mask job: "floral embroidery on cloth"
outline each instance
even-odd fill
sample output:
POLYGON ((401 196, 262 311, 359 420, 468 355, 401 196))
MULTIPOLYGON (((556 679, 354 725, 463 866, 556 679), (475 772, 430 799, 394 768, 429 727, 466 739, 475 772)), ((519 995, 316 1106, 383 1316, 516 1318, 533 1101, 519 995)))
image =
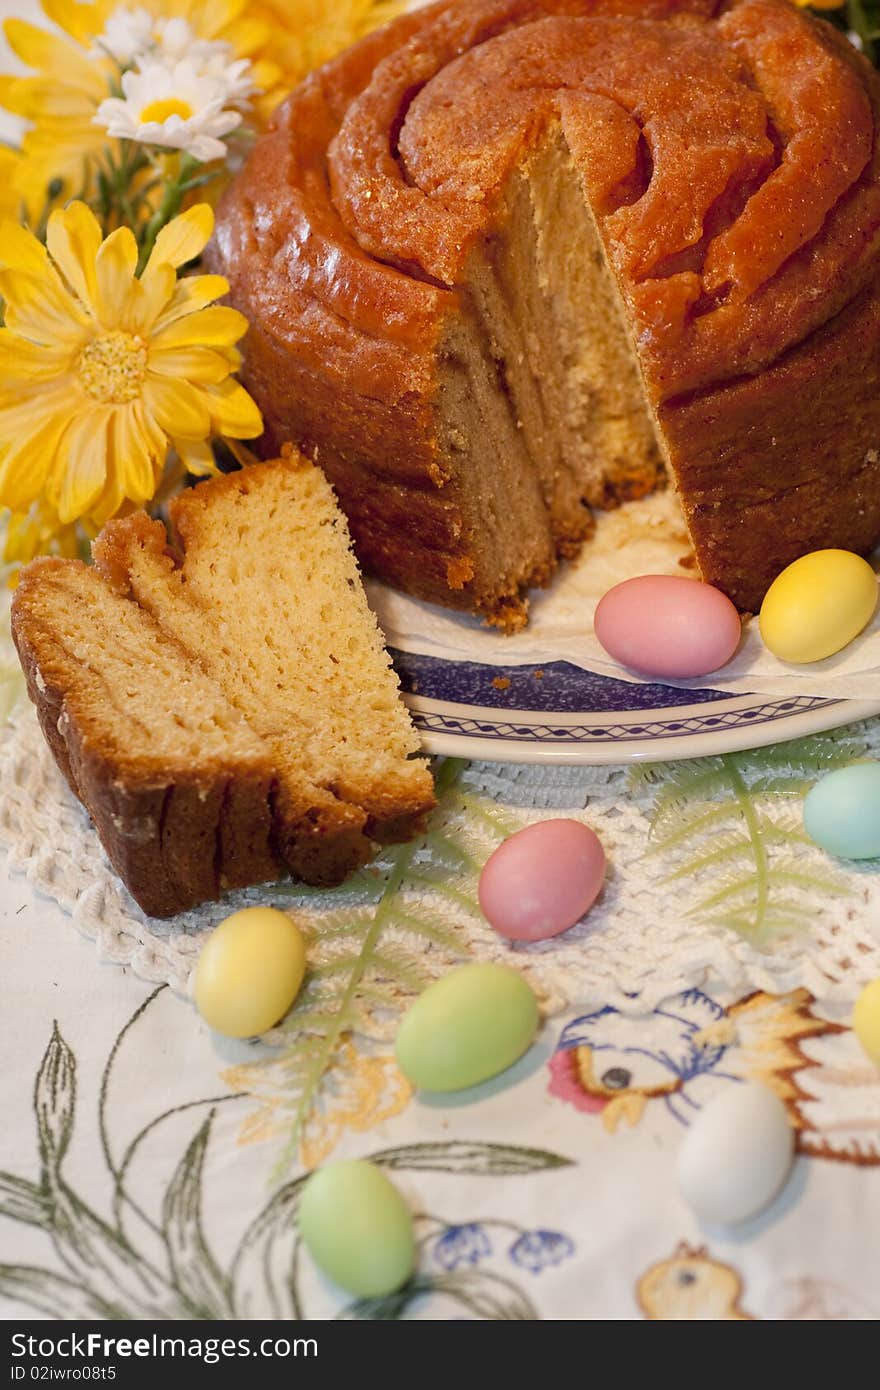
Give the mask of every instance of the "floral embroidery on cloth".
MULTIPOLYGON (((315 1167, 327 1159, 347 1131, 364 1133, 402 1111, 412 1097, 412 1088, 390 1055, 358 1051, 349 1038, 340 1042, 333 1065, 328 1072, 321 1092, 303 1127, 299 1150, 300 1161, 308 1168, 315 1167)), ((291 1126, 291 1110, 295 1107, 298 1094, 288 1074, 290 1058, 284 1053, 277 1058, 232 1067, 221 1073, 221 1080, 235 1092, 252 1096, 259 1106, 246 1117, 239 1130, 238 1143, 247 1144, 287 1135, 291 1126)))

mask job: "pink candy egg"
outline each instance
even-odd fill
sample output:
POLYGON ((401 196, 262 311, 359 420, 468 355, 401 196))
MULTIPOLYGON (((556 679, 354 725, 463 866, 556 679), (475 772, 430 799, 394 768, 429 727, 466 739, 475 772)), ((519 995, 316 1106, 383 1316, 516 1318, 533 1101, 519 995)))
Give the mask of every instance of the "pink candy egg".
POLYGON ((620 583, 603 596, 595 612, 594 629, 598 641, 614 659, 639 674, 657 678, 684 679, 702 677, 721 668, 733 657, 741 638, 741 621, 735 606, 723 593, 710 585, 682 577, 646 575, 620 583))
POLYGON ((592 830, 577 821, 559 818, 535 824, 513 834, 488 858, 478 883, 481 910, 492 927, 503 936, 516 941, 540 941, 557 935, 574 925, 594 903, 605 881, 606 858, 601 842, 592 830))

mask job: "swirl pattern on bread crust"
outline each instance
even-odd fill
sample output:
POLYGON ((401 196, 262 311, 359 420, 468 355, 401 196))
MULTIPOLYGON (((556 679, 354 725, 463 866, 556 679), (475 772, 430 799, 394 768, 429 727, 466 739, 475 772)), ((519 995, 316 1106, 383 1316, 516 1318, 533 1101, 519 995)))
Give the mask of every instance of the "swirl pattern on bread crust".
POLYGON ((505 627, 524 620, 524 589, 549 580, 559 554, 571 554, 590 529, 590 508, 646 491, 656 484, 661 456, 678 489, 702 573, 750 608, 789 558, 822 544, 865 549, 880 538, 877 291, 880 221, 878 82, 870 67, 831 27, 778 0, 453 0, 403 18, 309 79, 283 106, 221 207, 216 255, 253 327, 246 345, 248 382, 265 410, 271 442, 291 435, 320 459, 337 487, 365 563, 392 582, 430 599, 482 611, 505 627))

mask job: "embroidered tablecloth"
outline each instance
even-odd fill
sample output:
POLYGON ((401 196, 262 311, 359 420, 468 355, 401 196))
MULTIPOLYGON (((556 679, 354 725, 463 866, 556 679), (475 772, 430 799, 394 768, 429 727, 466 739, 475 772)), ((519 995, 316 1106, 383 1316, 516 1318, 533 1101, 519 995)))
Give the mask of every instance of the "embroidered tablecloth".
POLYGON ((366 885, 340 895, 270 894, 310 930, 316 972, 305 1014, 265 1044, 222 1041, 201 1022, 185 991, 199 939, 222 908, 169 928, 146 922, 117 886, 86 821, 43 755, 29 712, 18 709, 0 744, 0 834, 10 847, 0 864, 4 1049, 0 1143, 0 1294, 4 1316, 151 1318, 870 1318, 879 1316, 880 1254, 869 1233, 880 1196, 880 1073, 865 1060, 847 1024, 854 992, 877 968, 876 867, 851 874, 798 841, 795 788, 818 769, 872 747, 878 728, 864 726, 785 749, 654 770, 646 779, 618 770, 446 767, 447 792, 429 841, 410 851, 398 895, 387 891, 395 860, 366 885), (601 904, 555 948, 512 953, 540 992, 547 1017, 538 1044, 509 1074, 456 1098, 414 1096, 394 1065, 390 1037, 408 995, 454 959, 500 952, 472 904, 476 863, 506 829, 560 809, 596 825, 611 850, 612 879, 601 904), (297 1243, 295 1206, 308 1167, 338 1156, 369 1156, 389 1167, 418 1217, 420 1263, 413 1283, 391 1300, 358 1303, 330 1288, 297 1243), (675 1159, 683 1134, 709 1096, 748 1077, 772 1086, 786 1102, 801 1152, 791 1182, 768 1213, 733 1232, 702 1230, 675 1190, 675 1159), (784 888, 801 911, 787 933, 771 920, 763 945, 712 919, 733 865, 745 917, 784 888), (701 836, 734 847, 745 795, 770 876, 759 894, 754 844, 708 864, 701 836), (340 978, 360 1002, 336 1036, 320 1015, 332 1013, 340 978), (387 926, 365 961, 358 917, 387 926), (639 980, 632 966, 634 932, 642 932, 645 967, 639 980), (313 1047, 330 1049, 317 1081, 313 1047))

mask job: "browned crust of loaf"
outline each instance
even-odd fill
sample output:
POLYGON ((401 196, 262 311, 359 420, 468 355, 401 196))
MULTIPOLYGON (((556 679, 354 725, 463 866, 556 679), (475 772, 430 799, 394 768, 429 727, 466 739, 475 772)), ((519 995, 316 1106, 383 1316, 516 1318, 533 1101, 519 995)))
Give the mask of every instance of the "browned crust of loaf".
MULTIPOLYGON (((39 723, 61 772, 92 817, 110 861, 146 914, 166 918, 236 888, 276 879, 284 866, 305 882, 318 886, 335 886, 374 855, 376 843, 396 842, 420 832, 434 803, 432 778, 425 764, 422 778, 401 777, 397 786, 317 788, 314 796, 294 797, 276 782, 268 747, 265 768, 174 768, 110 747, 89 735, 88 721, 77 717, 75 692, 40 615, 41 588, 46 580, 83 567, 80 562, 43 557, 24 569, 13 603, 12 631, 39 723)), ((122 599, 131 595, 130 564, 133 547, 144 547, 173 569, 179 562, 162 525, 140 512, 108 524, 94 545, 95 573, 122 599)), ((170 511, 183 543, 196 537, 200 525, 210 523, 210 506, 218 493, 240 491, 266 481, 281 468, 294 471, 310 465, 295 454, 273 464, 259 464, 192 489, 175 500, 170 511)), ((147 613, 144 621, 156 625, 156 636, 197 667, 199 656, 176 643, 147 613)))
MULTIPOLYGON (((482 538, 473 531, 458 479, 443 472, 438 441, 439 426, 438 399, 441 383, 435 358, 436 337, 427 348, 420 341, 411 344, 406 386, 370 396, 359 392, 353 376, 322 376, 318 367, 299 360, 279 333, 265 331, 260 324, 259 290, 250 283, 245 249, 239 259, 216 261, 232 284, 233 300, 252 320, 247 339, 248 385, 263 410, 265 431, 260 450, 270 457, 284 441, 292 439, 327 473, 347 518, 359 560, 366 571, 419 598, 468 612, 476 610, 505 625, 508 611, 520 612, 521 585, 502 581, 498 585, 479 588, 473 578, 482 538)), ((370 344, 378 358, 384 347, 377 339, 370 344)), ((236 210, 229 208, 227 230, 236 210)))
POLYGON ((172 570, 175 560, 168 543, 168 535, 162 521, 152 519, 144 512, 140 511, 123 518, 109 521, 92 544, 92 555, 96 571, 116 593, 126 596, 131 594, 129 558, 134 548, 148 550, 172 570))
POLYGON ((77 561, 41 558, 24 569, 12 606, 12 633, 39 722, 60 771, 93 820, 109 860, 142 910, 151 917, 168 917, 220 896, 224 890, 277 878, 280 868, 271 846, 269 800, 272 784, 271 772, 243 772, 232 779, 221 769, 206 783, 183 768, 169 769, 167 777, 158 778, 155 770, 127 756, 123 767, 112 749, 93 743, 68 702, 66 691, 54 680, 44 649, 42 629, 35 612, 42 576, 81 564, 77 561))
POLYGON ((317 887, 338 886, 353 872, 369 861, 374 855, 374 845, 365 833, 366 816, 360 807, 346 805, 328 793, 325 797, 295 798, 279 787, 274 804, 275 841, 279 855, 295 878, 317 887))
POLYGON ((374 857, 377 844, 403 843, 424 831, 428 815, 436 804, 431 776, 425 767, 423 794, 415 798, 411 793, 372 800, 358 788, 345 797, 337 787, 318 805, 311 799, 276 798, 276 842, 279 854, 295 877, 314 886, 332 887, 341 884, 349 875, 374 857))
POLYGON ((839 548, 869 553, 880 534, 880 284, 876 283, 818 333, 758 377, 746 378, 665 406, 660 413, 702 577, 725 591, 742 611, 757 612, 770 582, 793 560, 816 549, 839 548))

